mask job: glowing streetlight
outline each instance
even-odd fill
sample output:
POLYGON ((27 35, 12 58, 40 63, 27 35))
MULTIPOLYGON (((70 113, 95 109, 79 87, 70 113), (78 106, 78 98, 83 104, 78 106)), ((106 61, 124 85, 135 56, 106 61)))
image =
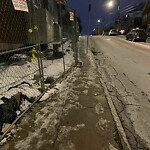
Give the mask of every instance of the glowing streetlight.
POLYGON ((99 19, 96 21, 99 23, 102 21, 99 19))
POLYGON ((114 5, 114 1, 109 1, 107 4, 108 9, 109 8, 112 8, 114 5))
MULTIPOLYGON (((120 0, 117 0, 117 4, 118 18, 118 31, 120 27, 120 0)), ((113 8, 115 4, 116 3, 112 0, 111 0, 106 4, 107 8, 113 8)))

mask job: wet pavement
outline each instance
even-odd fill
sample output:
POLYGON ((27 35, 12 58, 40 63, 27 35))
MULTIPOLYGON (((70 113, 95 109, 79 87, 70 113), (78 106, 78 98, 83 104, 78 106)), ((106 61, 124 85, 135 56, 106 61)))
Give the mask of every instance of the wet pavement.
MULTIPOLYGON (((48 100, 41 103, 36 104, 21 120, 17 127, 17 131, 13 137, 2 147, 0 147, 1 150, 66 150, 122 150, 119 139, 116 127, 111 114, 104 92, 103 88, 100 83, 99 76, 94 65, 86 55, 83 52, 81 55, 81 59, 83 62, 83 66, 74 70, 63 82, 62 90, 54 97, 48 100)), ((84 46, 80 46, 80 50, 82 50, 84 46)))

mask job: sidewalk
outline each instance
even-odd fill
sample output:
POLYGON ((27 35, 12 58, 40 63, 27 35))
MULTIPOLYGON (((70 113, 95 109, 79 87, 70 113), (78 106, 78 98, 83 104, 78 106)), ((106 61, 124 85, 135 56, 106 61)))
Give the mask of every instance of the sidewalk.
MULTIPOLYGON (((17 126, 18 131, 13 138, 9 141, 2 147, 0 147, 1 150, 121 150, 120 142, 118 137, 117 130, 114 124, 110 110, 102 87, 95 67, 84 53, 80 55, 82 55, 83 67, 75 70, 68 76, 66 80, 62 82, 63 90, 59 92, 56 96, 49 100, 42 103, 36 104, 28 114, 22 119, 20 124, 17 126)), ((80 47, 81 50, 84 47, 80 47)))

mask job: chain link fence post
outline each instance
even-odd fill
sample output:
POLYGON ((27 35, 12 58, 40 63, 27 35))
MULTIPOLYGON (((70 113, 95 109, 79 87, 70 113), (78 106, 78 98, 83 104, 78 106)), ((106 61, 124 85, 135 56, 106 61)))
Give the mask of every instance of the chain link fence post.
POLYGON ((77 21, 76 10, 74 10, 74 46, 76 54, 75 57, 75 62, 77 65, 78 61, 78 53, 77 40, 78 37, 77 32, 77 21))
POLYGON ((63 31, 62 18, 61 12, 62 12, 61 2, 59 2, 59 9, 60 23, 60 38, 62 50, 63 56, 63 62, 64 74, 66 69, 65 67, 65 63, 64 54, 63 39, 63 31))
POLYGON ((44 70, 43 65, 41 53, 40 43, 37 49, 37 57, 38 61, 39 73, 40 80, 41 86, 41 91, 42 93, 45 92, 45 88, 44 79, 44 75, 43 68, 44 70))

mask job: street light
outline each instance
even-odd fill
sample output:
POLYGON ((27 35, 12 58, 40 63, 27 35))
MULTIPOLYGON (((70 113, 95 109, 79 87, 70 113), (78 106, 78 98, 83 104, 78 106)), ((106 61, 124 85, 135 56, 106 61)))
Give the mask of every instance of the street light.
POLYGON ((98 26, 98 34, 100 34, 100 24, 101 20, 99 19, 97 20, 98 26))
MULTIPOLYGON (((117 0, 117 6, 118 20, 118 30, 119 32, 120 24, 120 0, 117 0)), ((111 0, 106 4, 107 8, 111 8, 114 7, 114 0, 111 0)))
POLYGON ((109 8, 112 8, 114 6, 114 2, 113 1, 109 1, 107 4, 108 9, 109 8))
POLYGON ((119 32, 120 24, 120 0, 118 0, 118 5, 117 3, 118 7, 118 30, 119 32))
POLYGON ((96 21, 99 23, 102 21, 99 19, 96 21))

